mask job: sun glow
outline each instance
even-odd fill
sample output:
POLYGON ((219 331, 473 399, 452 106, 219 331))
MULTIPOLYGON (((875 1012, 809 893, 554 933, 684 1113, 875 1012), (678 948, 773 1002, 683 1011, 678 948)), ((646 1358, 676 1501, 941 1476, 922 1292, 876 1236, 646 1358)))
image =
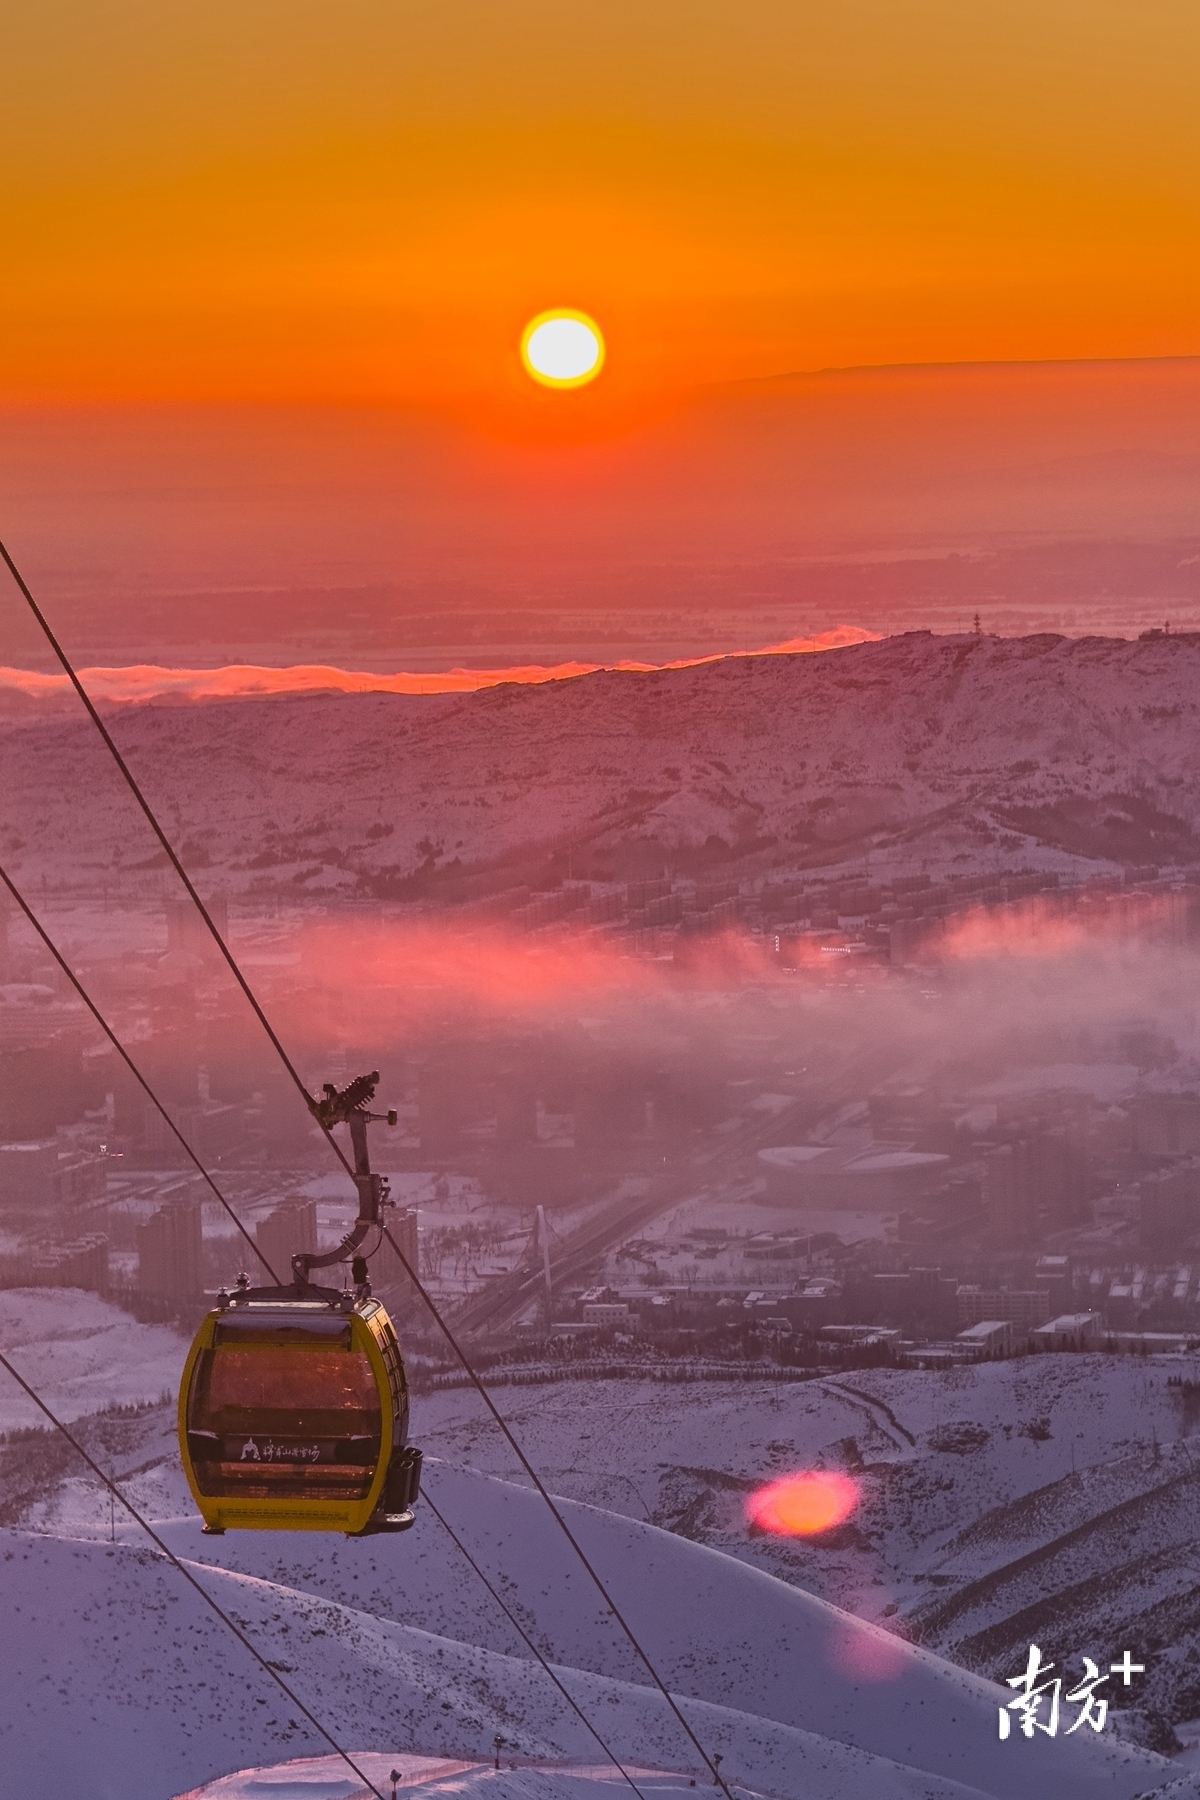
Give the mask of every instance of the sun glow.
POLYGON ((587 314, 567 309, 555 309, 536 316, 526 327, 521 338, 521 356, 527 372, 540 384, 554 388, 572 388, 588 384, 600 374, 605 358, 605 345, 599 328, 587 314))

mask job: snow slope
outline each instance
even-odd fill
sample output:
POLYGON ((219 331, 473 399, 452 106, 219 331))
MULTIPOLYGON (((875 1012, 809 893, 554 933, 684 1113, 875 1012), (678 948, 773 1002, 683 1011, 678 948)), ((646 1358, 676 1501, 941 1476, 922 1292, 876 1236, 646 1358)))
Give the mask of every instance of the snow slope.
MULTIPOLYGON (((0 1671, 0 1757, 21 1800, 56 1800, 65 1791, 87 1792, 101 1800, 160 1800, 206 1776, 323 1747, 321 1741, 164 1558, 140 1549, 3 1534, 4 1601, 20 1634, 20 1650, 0 1671)), ((596 1745, 541 1668, 265 1581, 212 1569, 197 1569, 211 1592, 340 1741, 404 1741, 428 1753, 482 1759, 500 1734, 522 1759, 591 1761, 596 1745)), ((976 1800, 987 1790, 951 1780, 937 1780, 878 1756, 731 1707, 687 1701, 684 1710, 701 1740, 723 1752, 729 1776, 772 1794, 830 1800, 851 1792, 873 1800, 976 1800)), ((621 1759, 679 1764, 696 1773, 699 1762, 661 1696, 645 1687, 562 1670, 563 1681, 621 1759)), ((1127 1795, 1160 1767, 1159 1760, 1112 1746, 1101 1763, 1086 1752, 1078 1760, 1091 1785, 1059 1786, 1060 1793, 1127 1795)))
MULTIPOLYGON (((1183 639, 939 638, 919 633, 811 656, 751 658, 652 674, 604 672, 541 687, 502 687, 467 696, 315 696, 121 709, 113 726, 131 764, 205 879, 236 890, 346 889, 456 860, 466 868, 556 840, 609 849, 649 837, 675 852, 717 838, 730 847, 766 846, 777 863, 819 851, 852 855, 869 841, 904 853, 977 851, 1000 835, 1023 860, 1040 845, 1050 867, 1097 860, 1173 862, 1192 858, 1200 809, 1200 645, 1183 639)), ((88 724, 53 721, 6 725, 0 735, 8 779, 2 822, 24 840, 12 873, 88 882, 113 875, 115 843, 130 866, 155 850, 88 724)))
MULTIPOLYGON (((623 1795, 631 1791, 621 1774, 611 1767, 523 1767, 513 1764, 496 1771, 490 1767, 394 1754, 355 1752, 353 1760, 380 1794, 390 1794, 392 1773, 400 1775, 395 1790, 419 1797, 460 1793, 474 1800, 611 1800, 614 1788, 623 1795)), ((216 1780, 181 1796, 177 1800, 369 1800, 370 1788, 358 1782, 341 1759, 332 1757, 297 1758, 266 1768, 248 1769, 216 1780)), ((669 1800, 673 1796, 694 1796, 696 1780, 635 1767, 628 1771, 644 1800, 669 1800)), ((1193 1776, 1171 1781, 1143 1800, 1197 1800, 1200 1782, 1193 1776)), ((736 1786, 733 1792, 740 1798, 747 1790, 736 1786)))
MULTIPOLYGON (((389 1792, 388 1776, 397 1763, 404 1774, 397 1790, 427 1794, 465 1793, 473 1800, 607 1800, 615 1783, 623 1794, 630 1790, 615 1771, 598 1769, 471 1769, 461 1764, 442 1764, 427 1775, 412 1767, 426 1759, 358 1753, 354 1760, 382 1794, 389 1792)), ((272 1768, 242 1771, 180 1796, 178 1800, 361 1800, 370 1790, 346 1778, 345 1764, 334 1758, 296 1759, 272 1768)), ((681 1778, 633 1769, 638 1789, 650 1800, 665 1800, 673 1794, 688 1795, 691 1788, 681 1778)), ((1138 1800, 1199 1800, 1200 1776, 1189 1774, 1169 1781, 1138 1800)))
MULTIPOLYGON (((728 1774, 770 1795, 1044 1799, 1147 1792, 1172 1774, 1172 1765, 1105 1735, 999 1743, 991 1681, 1023 1665, 1026 1644, 1114 1654, 1152 1628, 1178 1657, 1153 1655, 1147 1682, 1187 1683, 1196 1603, 1192 1565, 1200 1446, 1169 1442, 1174 1411, 1164 1363, 1052 1357, 943 1374, 880 1370, 791 1387, 663 1388, 652 1383, 562 1383, 505 1394, 519 1433, 556 1488, 603 1498, 604 1507, 566 1501, 571 1524, 728 1774), (786 1465, 849 1462, 854 1440, 865 1499, 855 1520, 822 1544, 783 1544, 749 1534, 741 1509, 748 1488, 786 1465), (868 1624, 891 1593, 925 1636, 923 1649, 868 1624), (938 1429, 955 1420, 976 1425, 975 1449, 956 1455, 935 1448, 938 1429), (1017 1424, 1044 1416, 1050 1438, 1022 1437, 1017 1424), (832 1606, 810 1589, 841 1594, 852 1611, 832 1606)), ((168 1408, 127 1419, 82 1419, 80 1429, 162 1531, 341 1741, 486 1760, 497 1732, 526 1760, 594 1761, 598 1751, 427 1505, 405 1537, 354 1542, 316 1535, 200 1534, 175 1458, 168 1408)), ((133 1800, 161 1800, 214 1775, 323 1752, 252 1663, 129 1522, 111 1529, 107 1501, 63 1460, 41 1499, 14 1515, 36 1528, 3 1534, 0 1588, 11 1640, 22 1647, 0 1673, 0 1751, 36 1800, 85 1779, 98 1744, 106 1766, 139 1771, 133 1800)), ((494 1472, 508 1466, 470 1396, 457 1391, 420 1399, 417 1428, 428 1448, 427 1492, 620 1755, 692 1775, 696 1757, 534 1494, 494 1472)))
MULTIPOLYGON (((26 1373, 58 1416, 67 1422, 105 1407, 155 1402, 176 1390, 188 1344, 170 1327, 142 1324, 92 1293, 62 1289, 0 1289, 0 1347, 26 1373)), ((44 1417, 7 1376, 0 1372, 0 1432, 45 1424, 44 1417)))
MULTIPOLYGON (((897 1602, 905 1612, 928 1599, 930 1575, 966 1580, 1045 1542, 1060 1524, 1156 1484, 1153 1441, 1168 1446, 1190 1429, 1166 1380, 1178 1362, 1094 1356, 1056 1356, 982 1364, 935 1373, 882 1368, 791 1385, 706 1383, 698 1390, 672 1387, 634 1380, 589 1384, 583 1405, 577 1382, 497 1390, 513 1428, 556 1490, 695 1537, 873 1619, 897 1602), (751 1488, 789 1469, 822 1465, 852 1469, 862 1481, 862 1502, 849 1529, 817 1544, 748 1533, 743 1504, 751 1488), (964 1453, 937 1447, 963 1440, 941 1435, 946 1426, 972 1426, 964 1453), (1072 1507, 1065 1496, 1073 1481, 1085 1485, 1087 1497, 1072 1507), (947 1548, 959 1533, 967 1546, 956 1560, 947 1548), (1048 1435, 1030 1432, 1043 1419, 1048 1435)), ((512 1455, 471 1392, 454 1390, 419 1397, 416 1428, 427 1451, 498 1474, 511 1475, 512 1455)))
MULTIPOLYGON (((1103 1736, 1002 1744, 996 1739, 996 1688, 722 1553, 601 1510, 565 1503, 572 1526, 705 1742, 723 1751, 728 1774, 777 1795, 981 1795, 1027 1800, 1130 1796, 1165 1775, 1162 1761, 1103 1736)), ((529 1757, 588 1756, 590 1740, 519 1644, 428 1509, 405 1539, 358 1543, 249 1533, 205 1540, 194 1518, 163 1525, 163 1534, 204 1580, 332 1728, 361 1742, 384 1722, 416 1751, 485 1756, 497 1730, 529 1757)), ((23 1655, 3 1675, 4 1753, 37 1798, 80 1774, 99 1740, 107 1761, 146 1768, 146 1800, 205 1774, 312 1747, 302 1728, 168 1565, 135 1543, 10 1535, 5 1544, 5 1600, 22 1635, 23 1655), (53 1759, 45 1758, 51 1716, 59 1720, 53 1759)), ((534 1494, 496 1479, 442 1465, 431 1470, 430 1492, 546 1654, 572 1669, 569 1686, 600 1714, 617 1754, 660 1766, 695 1767, 687 1745, 534 1494)))
MULTIPOLYGON (((614 1783, 626 1794, 630 1791, 622 1776, 609 1765, 594 1767, 503 1768, 393 1753, 350 1752, 356 1765, 379 1792, 390 1794, 392 1772, 400 1773, 396 1788, 415 1797, 463 1793, 477 1800, 611 1800, 614 1783)), ((357 1781, 341 1759, 334 1757, 297 1758, 271 1768, 247 1770, 218 1779, 184 1795, 178 1800, 359 1800, 371 1790, 357 1781)), ((646 1800, 663 1800, 690 1793, 688 1778, 635 1768, 629 1771, 646 1800)))
MULTIPOLYGON (((357 1800, 370 1792, 336 1755, 295 1758, 281 1765, 240 1771, 203 1784, 177 1800, 357 1800)), ((378 1789, 390 1791, 392 1772, 399 1773, 398 1789, 425 1788, 432 1792, 463 1791, 461 1787, 444 1785, 464 1774, 482 1774, 484 1766, 459 1760, 417 1757, 396 1752, 390 1758, 378 1752, 348 1750, 358 1768, 378 1789)), ((507 1784, 510 1778, 506 1770, 501 1779, 507 1784)))
MULTIPOLYGON (((583 1407, 574 1382, 501 1392, 515 1429, 557 1491, 585 1497, 709 1544, 874 1621, 897 1615, 923 1644, 998 1680, 1017 1672, 1032 1640, 1056 1658, 1109 1660, 1131 1644, 1148 1667, 1133 1693, 1114 1695, 1113 1704, 1145 1709, 1160 1720, 1189 1721, 1200 1715, 1200 1581, 1195 1549, 1200 1522, 1200 1446, 1194 1413, 1167 1384, 1172 1373, 1195 1374, 1189 1359, 1053 1356, 933 1372, 876 1369, 788 1387, 707 1384, 700 1392, 671 1390, 669 1407, 653 1382, 593 1384, 583 1407), (747 1526, 745 1496, 766 1477, 813 1465, 851 1469, 861 1484, 861 1504, 848 1524, 815 1541, 776 1539, 747 1526)), ((421 1400, 420 1432, 425 1445, 451 1460, 507 1473, 509 1454, 470 1394, 449 1391, 421 1400)), ((1169 1734, 1159 1726, 1146 1734, 1168 1746, 1169 1734)))

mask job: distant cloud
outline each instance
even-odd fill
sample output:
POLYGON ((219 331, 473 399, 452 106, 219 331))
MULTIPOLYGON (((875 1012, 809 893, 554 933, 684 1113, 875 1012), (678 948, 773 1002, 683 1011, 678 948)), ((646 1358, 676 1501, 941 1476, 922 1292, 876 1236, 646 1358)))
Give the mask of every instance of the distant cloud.
MULTIPOLYGON (((614 663, 566 662, 550 666, 531 664, 498 669, 456 669, 426 673, 371 673, 321 665, 265 666, 238 664, 209 669, 179 669, 150 665, 81 669, 80 678, 92 699, 123 703, 168 699, 181 701, 282 695, 305 692, 384 693, 423 695, 470 692, 507 683, 536 684, 573 678, 605 670, 640 672, 687 668, 728 659, 725 653, 658 664, 622 660, 614 663)), ((842 625, 812 637, 795 639, 737 655, 767 656, 816 653, 878 640, 882 634, 851 625, 842 625)), ((67 676, 0 666, 0 693, 18 694, 33 702, 55 701, 70 694, 67 676)))

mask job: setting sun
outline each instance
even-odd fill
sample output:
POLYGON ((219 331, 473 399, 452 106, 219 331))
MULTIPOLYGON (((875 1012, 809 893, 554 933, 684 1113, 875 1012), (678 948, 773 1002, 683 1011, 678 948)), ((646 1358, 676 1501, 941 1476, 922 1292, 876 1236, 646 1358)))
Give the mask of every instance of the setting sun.
POLYGON ((586 314, 566 309, 556 309, 537 315, 526 327, 521 340, 521 355, 528 373, 541 384, 556 388, 579 387, 591 381, 601 372, 605 355, 604 341, 598 326, 586 314))

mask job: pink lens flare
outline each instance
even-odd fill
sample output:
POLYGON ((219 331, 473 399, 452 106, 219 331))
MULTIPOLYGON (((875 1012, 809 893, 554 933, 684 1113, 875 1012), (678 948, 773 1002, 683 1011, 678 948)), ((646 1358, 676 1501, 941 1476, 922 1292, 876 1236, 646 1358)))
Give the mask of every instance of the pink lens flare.
POLYGON ((859 1682, 883 1682, 898 1678, 905 1670, 909 1653, 905 1642, 876 1627, 865 1626, 859 1627, 848 1621, 834 1636, 829 1647, 828 1658, 830 1665, 842 1675, 859 1682))
POLYGON ((746 1513, 751 1522, 777 1535, 806 1536, 820 1534, 843 1522, 857 1508, 861 1495, 860 1483, 836 1470, 815 1470, 795 1473, 771 1482, 752 1494, 746 1504, 746 1513))

